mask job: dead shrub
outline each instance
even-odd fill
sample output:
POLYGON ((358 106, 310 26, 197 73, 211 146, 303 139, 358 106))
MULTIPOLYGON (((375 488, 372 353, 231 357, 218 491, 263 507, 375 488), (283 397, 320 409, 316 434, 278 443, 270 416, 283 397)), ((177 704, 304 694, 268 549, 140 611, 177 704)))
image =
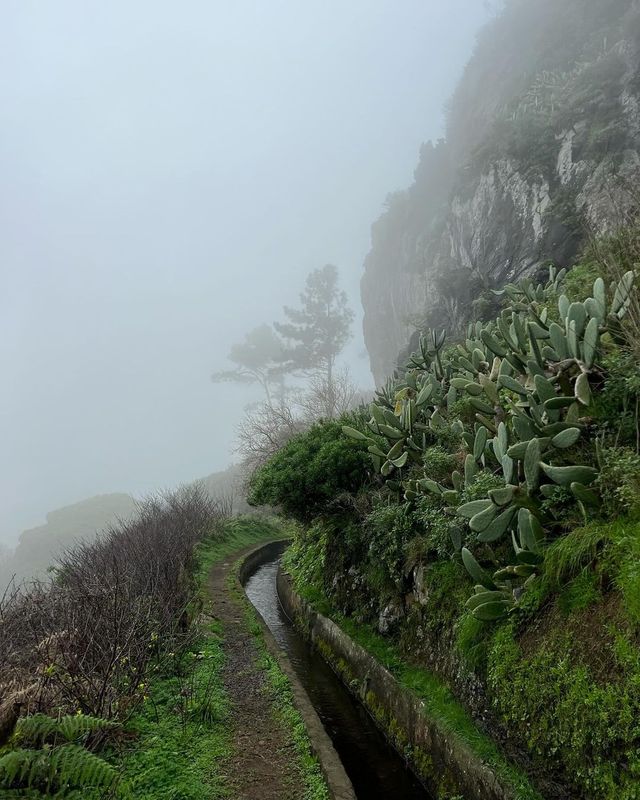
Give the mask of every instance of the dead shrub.
POLYGON ((143 694, 151 671, 160 669, 164 652, 181 647, 189 636, 190 624, 197 609, 193 608, 195 593, 192 572, 195 547, 202 538, 213 530, 223 516, 218 506, 196 487, 152 498, 140 504, 138 517, 110 528, 91 543, 81 543, 64 552, 56 561, 51 580, 10 587, 0 602, 0 727, 8 727, 15 712, 78 712, 106 718, 123 717, 143 694))

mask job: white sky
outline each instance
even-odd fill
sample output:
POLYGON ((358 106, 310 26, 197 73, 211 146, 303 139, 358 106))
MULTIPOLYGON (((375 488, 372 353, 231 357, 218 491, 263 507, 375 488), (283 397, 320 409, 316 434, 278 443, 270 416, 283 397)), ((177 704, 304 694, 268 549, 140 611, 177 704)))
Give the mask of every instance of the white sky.
POLYGON ((360 329, 359 281, 372 223, 380 213, 386 193, 410 184, 420 143, 443 134, 442 108, 471 52, 477 30, 488 14, 483 0, 330 0, 196 1, 0 0, 0 363, 4 383, 0 395, 0 540, 12 541, 21 529, 41 523, 47 511, 104 491, 142 492, 175 485, 223 468, 230 462, 235 427, 250 396, 240 388, 210 383, 210 372, 225 368, 228 347, 254 325, 280 318, 282 304, 295 304, 307 272, 328 262, 337 264, 358 316, 354 339, 345 358, 362 386, 370 382, 360 329))

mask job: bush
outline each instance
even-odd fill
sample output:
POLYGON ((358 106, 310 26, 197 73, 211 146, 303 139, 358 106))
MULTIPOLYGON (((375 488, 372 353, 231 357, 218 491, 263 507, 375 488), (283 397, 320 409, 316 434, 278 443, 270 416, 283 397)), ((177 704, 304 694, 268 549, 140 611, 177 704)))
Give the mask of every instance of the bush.
POLYGON ((189 634, 195 588, 191 575, 196 544, 213 530, 219 517, 216 507, 197 489, 187 489, 142 503, 136 518, 108 531, 91 544, 80 543, 60 557, 51 583, 38 582, 8 594, 0 602, 0 714, 0 722, 16 707, 28 712, 81 712, 98 717, 119 717, 143 696, 146 678, 169 644, 175 649, 189 634))
POLYGON ((449 453, 442 445, 437 445, 426 449, 423 459, 425 475, 434 480, 439 481, 445 481, 449 479, 453 471, 457 468, 459 459, 456 454, 449 453))
POLYGON ((602 390, 595 399, 593 406, 594 415, 606 441, 617 445, 631 445, 637 448, 640 437, 640 377, 634 355, 626 350, 617 349, 608 353, 603 360, 606 376, 602 390))
POLYGON ((436 500, 429 496, 421 496, 417 498, 415 514, 417 526, 424 538, 429 552, 434 554, 439 558, 449 558, 454 548, 451 534, 452 524, 452 517, 446 514, 441 502, 436 500))
POLYGON ((267 505, 281 508, 285 514, 301 522, 307 522, 326 513, 337 497, 344 493, 356 493, 367 481, 369 459, 365 445, 355 445, 342 434, 342 425, 346 423, 354 426, 352 417, 338 421, 322 422, 315 425, 308 431, 293 438, 261 468, 255 473, 250 482, 249 503, 255 506, 267 505))
POLYGON ((634 451, 628 448, 613 448, 602 450, 600 456, 600 471, 597 482, 605 513, 611 517, 619 516, 638 511, 640 507, 640 456, 634 451))
POLYGON ((385 584, 391 592, 400 590, 403 580, 405 556, 405 547, 412 537, 414 530, 414 518, 408 504, 380 504, 367 516, 364 523, 366 536, 369 542, 368 555, 368 561, 371 566, 383 573, 383 591, 385 584))

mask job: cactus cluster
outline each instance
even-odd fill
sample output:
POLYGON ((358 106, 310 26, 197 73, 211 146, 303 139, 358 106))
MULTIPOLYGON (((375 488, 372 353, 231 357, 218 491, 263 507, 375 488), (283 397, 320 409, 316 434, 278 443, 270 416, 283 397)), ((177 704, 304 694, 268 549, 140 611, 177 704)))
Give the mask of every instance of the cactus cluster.
POLYGON ((561 292, 564 273, 551 270, 547 285, 535 285, 528 279, 506 286, 500 293, 507 305, 494 322, 470 324, 465 340, 445 349, 445 333, 431 333, 420 341, 420 351, 412 356, 403 377, 386 386, 371 405, 367 433, 345 427, 345 434, 366 441, 375 465, 393 491, 402 491, 407 502, 426 492, 437 495, 454 516, 467 525, 478 545, 490 546, 506 538, 513 545, 514 559, 491 574, 482 568, 469 549, 462 548, 461 557, 476 586, 467 606, 477 618, 488 620, 501 617, 513 607, 525 583, 538 571, 552 524, 542 505, 559 486, 568 488, 585 518, 590 507, 599 505, 599 497, 592 487, 598 474, 589 440, 589 412, 594 390, 602 382, 601 347, 602 336, 621 337, 621 321, 630 306, 635 274, 628 272, 608 291, 601 277, 594 282, 592 295, 583 302, 572 302, 561 292), (439 485, 420 469, 426 448, 443 429, 460 439, 464 460, 459 471, 452 473, 450 486, 439 485), (490 491, 488 497, 463 504, 463 494, 482 468, 501 475, 504 486, 490 491), (450 420, 449 410, 463 397, 474 410, 474 424, 465 426, 460 419, 450 420))

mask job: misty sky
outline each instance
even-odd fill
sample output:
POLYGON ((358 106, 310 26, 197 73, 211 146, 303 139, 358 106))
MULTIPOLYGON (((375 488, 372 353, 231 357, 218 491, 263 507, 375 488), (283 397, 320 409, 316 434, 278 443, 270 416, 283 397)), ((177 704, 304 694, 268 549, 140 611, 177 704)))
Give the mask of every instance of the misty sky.
POLYGON ((387 192, 409 185, 421 142, 443 134, 442 108, 471 52, 477 30, 488 14, 484 0, 268 0, 258 1, 60 0, 0 0, 0 357, 3 385, 0 395, 0 540, 10 541, 24 528, 41 523, 47 511, 101 492, 125 491, 137 494, 198 478, 225 467, 232 459, 234 429, 250 396, 245 389, 210 383, 210 373, 225 368, 229 346, 253 326, 280 318, 282 304, 294 304, 310 269, 335 262, 358 316, 347 358, 360 385, 371 384, 361 335, 358 287, 372 222, 381 212, 387 192))

